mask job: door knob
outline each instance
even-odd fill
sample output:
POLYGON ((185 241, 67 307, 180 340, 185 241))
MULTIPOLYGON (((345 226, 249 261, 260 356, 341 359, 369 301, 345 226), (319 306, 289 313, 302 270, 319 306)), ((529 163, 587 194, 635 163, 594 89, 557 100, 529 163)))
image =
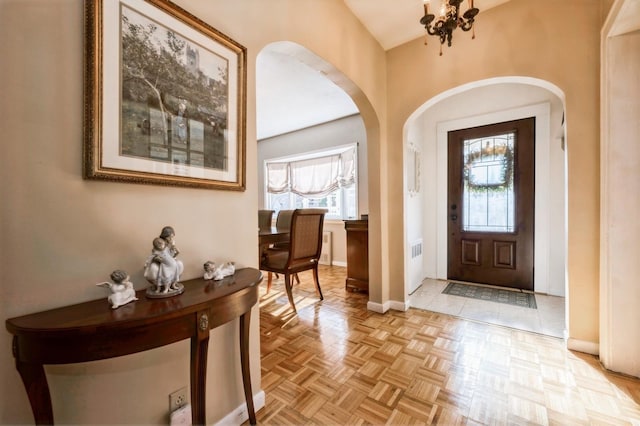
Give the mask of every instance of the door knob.
POLYGON ((451 220, 455 221, 456 219, 457 221, 458 216, 455 214, 451 214, 450 216, 451 220))

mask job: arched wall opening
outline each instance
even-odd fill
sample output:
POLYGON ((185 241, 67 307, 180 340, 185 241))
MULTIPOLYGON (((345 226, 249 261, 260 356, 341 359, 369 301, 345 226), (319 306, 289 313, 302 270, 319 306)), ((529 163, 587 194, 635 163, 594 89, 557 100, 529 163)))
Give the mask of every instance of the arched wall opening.
POLYGON ((529 117, 536 117, 535 186, 535 262, 534 287, 536 292, 568 297, 566 288, 567 194, 564 108, 564 93, 556 86, 546 81, 525 77, 501 77, 473 82, 442 93, 426 102, 409 117, 403 131, 405 151, 404 160, 404 194, 405 300, 420 284, 424 278, 447 279, 447 135, 449 131, 529 117), (419 160, 418 191, 410 191, 409 186, 416 178, 414 163, 416 156, 419 160), (415 250, 420 243, 422 250, 415 250))
MULTIPOLYGON (((364 140, 357 140, 359 158, 358 162, 359 178, 358 201, 359 215, 368 214, 369 220, 369 263, 370 289, 369 294, 371 298, 381 299, 382 289, 381 280, 382 274, 381 261, 380 176, 380 125, 378 117, 371 103, 364 93, 352 80, 330 63, 302 45, 288 41, 278 41, 265 45, 258 55, 266 51, 274 52, 280 55, 284 55, 309 67, 325 77, 345 92, 353 101, 357 107, 364 127, 364 140)), ((260 186, 264 181, 262 156, 258 151, 258 181, 260 186)), ((306 150, 315 150, 318 146, 313 146, 306 150)), ((262 206, 263 194, 258 198, 262 206)), ((341 228, 344 234, 344 225, 340 223, 341 228)), ((261 71, 257 67, 256 75, 261 71)), ((262 186, 259 191, 263 191, 262 186)))

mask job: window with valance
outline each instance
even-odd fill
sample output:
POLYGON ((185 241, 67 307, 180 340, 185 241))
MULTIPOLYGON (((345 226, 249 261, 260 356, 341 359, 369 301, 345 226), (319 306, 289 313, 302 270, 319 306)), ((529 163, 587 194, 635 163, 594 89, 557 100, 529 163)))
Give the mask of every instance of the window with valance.
POLYGON ((318 153, 319 152, 266 162, 266 169, 265 182, 268 195, 268 208, 275 210, 308 207, 325 207, 329 209, 328 217, 338 217, 342 218, 355 217, 357 208, 357 194, 355 190, 357 179, 357 145, 349 146, 318 153))

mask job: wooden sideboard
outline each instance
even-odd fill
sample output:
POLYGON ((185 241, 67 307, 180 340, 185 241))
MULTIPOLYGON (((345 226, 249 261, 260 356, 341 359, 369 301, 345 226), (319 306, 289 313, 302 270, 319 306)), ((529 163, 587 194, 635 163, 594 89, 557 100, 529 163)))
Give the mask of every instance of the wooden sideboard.
POLYGON ((261 271, 251 268, 244 268, 236 271, 234 275, 215 281, 199 278, 183 282, 185 289, 182 295, 161 299, 145 298, 145 289, 137 292, 138 300, 112 310, 106 298, 14 318, 6 320, 6 329, 13 334, 13 352, 17 368, 27 392, 36 424, 54 424, 53 413, 49 390, 43 365, 75 363, 110 358, 148 350, 190 338, 191 344, 190 382, 193 425, 202 425, 206 423, 205 408, 206 374, 209 330, 239 317, 239 328, 242 377, 250 424, 256 424, 249 365, 249 327, 252 307, 258 302, 258 285, 262 280, 261 271))
POLYGON ((347 290, 368 292, 369 286, 368 255, 368 220, 346 220, 345 222, 347 253, 347 276, 345 286, 347 290))

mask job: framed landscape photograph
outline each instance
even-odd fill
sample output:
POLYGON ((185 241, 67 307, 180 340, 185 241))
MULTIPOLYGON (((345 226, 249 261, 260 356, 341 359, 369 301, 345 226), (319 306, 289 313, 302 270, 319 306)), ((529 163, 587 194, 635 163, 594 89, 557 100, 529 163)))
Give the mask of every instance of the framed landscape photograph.
POLYGON ((172 185, 241 191, 245 189, 246 48, 167 0, 87 0, 85 4, 85 93, 83 169, 85 178, 152 184, 172 185))

